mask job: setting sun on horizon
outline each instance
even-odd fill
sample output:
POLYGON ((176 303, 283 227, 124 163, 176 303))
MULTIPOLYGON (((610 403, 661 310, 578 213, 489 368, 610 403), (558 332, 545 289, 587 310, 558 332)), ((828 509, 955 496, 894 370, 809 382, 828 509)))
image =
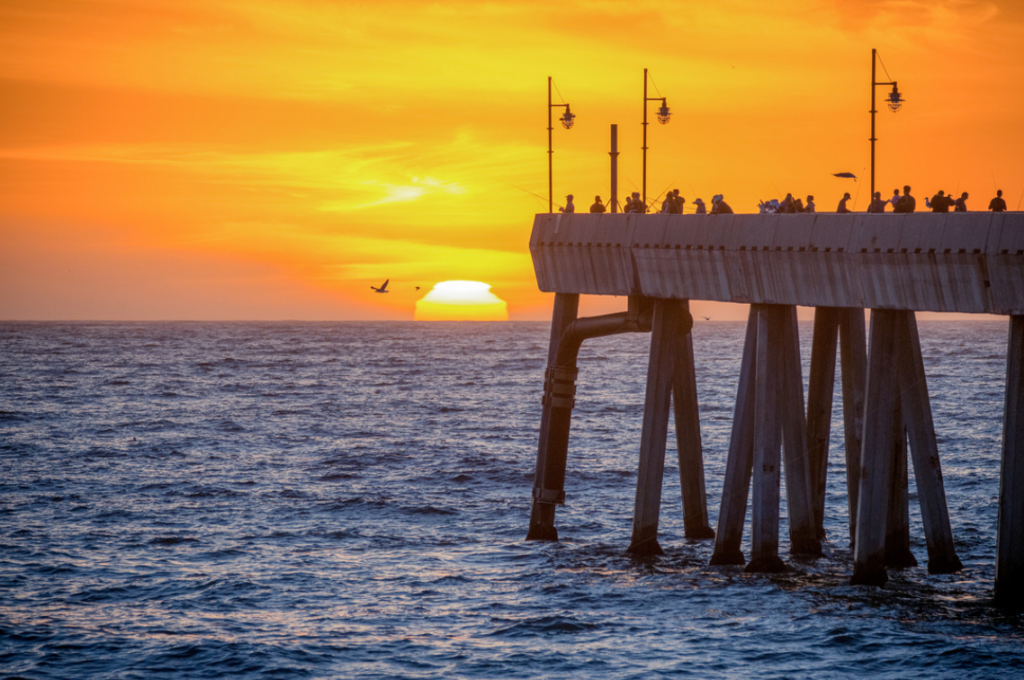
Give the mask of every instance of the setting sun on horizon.
MULTIPOLYGON (((550 319, 551 297, 538 291, 527 244, 535 212, 547 212, 547 77, 553 77, 555 103, 571 103, 576 125, 553 130, 554 201, 572 192, 583 211, 595 194, 609 199, 609 125, 619 125, 619 200, 640 185, 642 69, 649 68, 651 96, 665 97, 673 118, 648 127, 648 195, 678 187, 688 203, 722 193, 737 212, 756 212, 758 200, 814 194, 819 211, 832 211, 846 190, 859 212, 868 204, 870 49, 880 51, 879 80, 897 79, 907 102, 896 115, 877 106, 877 188, 886 195, 908 183, 918 196, 968 191, 970 210, 982 210, 1001 188, 1012 211, 1024 201, 1024 90, 1024 4, 1007 0, 786 0, 768 5, 752 0, 630 4, 517 0, 505 3, 346 2, 13 0, 0 7, 0 319, 410 319, 419 313, 413 294, 374 295, 365 282, 486 281, 501 293, 509 319, 550 319)), ((703 311, 716 319, 732 312, 713 305, 703 311)))
POLYGON ((491 286, 483 282, 471 281, 445 281, 435 285, 427 295, 416 303, 415 321, 461 321, 465 320, 482 321, 504 321, 509 319, 507 303, 489 291, 491 286))

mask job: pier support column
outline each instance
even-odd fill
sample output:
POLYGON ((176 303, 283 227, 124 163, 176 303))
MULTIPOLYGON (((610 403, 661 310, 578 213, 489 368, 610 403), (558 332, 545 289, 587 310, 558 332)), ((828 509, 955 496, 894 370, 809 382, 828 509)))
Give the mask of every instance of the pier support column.
POLYGON ((759 314, 756 306, 751 305, 749 313, 741 363, 732 428, 730 437, 715 546, 710 565, 744 565, 745 560, 740 548, 753 465, 754 437, 754 390, 756 379, 757 335, 759 314))
POLYGON ((682 317, 685 333, 681 327, 675 338, 675 367, 673 375, 672 396, 678 454, 678 462, 684 518, 684 528, 686 539, 714 539, 715 533, 709 524, 706 495, 693 347, 692 324, 688 301, 679 302, 683 312, 682 317))
POLYGON ((1024 609, 1024 316, 1010 316, 1007 367, 999 504, 995 588, 995 601, 998 606, 1013 610, 1024 609))
POLYGON ((749 319, 720 516, 718 537, 711 564, 743 564, 743 556, 739 548, 746 508, 747 493, 752 481, 752 555, 747 571, 777 571, 785 566, 778 556, 778 541, 781 453, 785 451, 787 501, 789 510, 791 550, 794 554, 820 555, 821 548, 815 528, 810 465, 807 452, 803 391, 797 336, 795 307, 779 305, 752 305, 749 319))
POLYGON ((885 546, 892 466, 891 462, 893 433, 897 425, 896 406, 898 399, 896 329, 895 316, 899 313, 889 310, 872 310, 870 330, 865 405, 865 418, 862 444, 854 557, 853 585, 883 585, 887 580, 885 565, 885 546))
POLYGON ((891 465, 885 540, 885 567, 899 569, 917 566, 917 561, 910 549, 909 514, 909 481, 907 463, 907 435, 901 406, 901 402, 898 398, 895 404, 894 427, 890 441, 890 461, 891 465))
POLYGON ((887 581, 886 564, 909 564, 909 541, 905 487, 906 465, 904 442, 909 438, 929 555, 929 572, 946 573, 960 569, 960 563, 955 553, 944 492, 916 322, 912 311, 872 310, 864 425, 852 585, 882 585, 887 581))
POLYGON ((572 366, 558 367, 557 362, 558 350, 564 330, 578 317, 579 294, 556 293, 554 301, 541 421, 530 524, 526 540, 558 540, 558 534, 554 524, 556 505, 564 504, 564 483, 576 370, 575 361, 572 366))
POLYGON ((860 308, 845 308, 840 310, 839 340, 844 422, 844 434, 850 537, 851 546, 855 542, 857 510, 860 474, 860 462, 864 424, 864 409, 867 373, 867 341, 864 310, 860 308))
POLYGON ((692 350, 692 320, 685 302, 667 299, 658 301, 655 307, 651 341, 632 536, 629 552, 640 555, 663 554, 657 538, 670 403, 674 395, 685 531, 688 538, 706 538, 709 532, 714 535, 708 526, 692 350))
POLYGON ((866 337, 863 310, 858 308, 817 307, 815 313, 807 404, 807 438, 811 469, 816 531, 819 539, 825 539, 824 522, 825 492, 827 485, 828 456, 835 378, 837 334, 841 367, 848 499, 849 507, 849 537, 852 545, 855 535, 856 505, 858 488, 866 365, 866 337))
POLYGON ((837 346, 837 332, 840 324, 838 308, 828 307, 815 308, 807 404, 807 434, 808 454, 811 470, 815 530, 819 539, 825 539, 824 520, 825 493, 827 480, 828 454, 834 390, 837 346))
POLYGON ((773 309, 781 343, 779 358, 778 402, 780 409, 786 482, 787 503, 789 515, 791 554, 807 556, 821 556, 821 543, 815 522, 812 470, 806 436, 807 432, 796 306, 779 306, 773 309))
POLYGON ((786 567, 778 555, 778 540, 781 463, 780 454, 782 425, 779 410, 779 398, 782 392, 779 382, 781 364, 784 353, 778 326, 771 311, 760 305, 757 320, 757 346, 755 370, 754 409, 755 416, 754 427, 751 539, 751 560, 747 567, 748 571, 773 572, 782 571, 786 567))
POLYGON ((902 312, 901 334, 903 350, 899 362, 899 379, 902 414, 912 459, 928 553, 928 571, 933 574, 954 573, 963 567, 956 553, 945 494, 934 426, 915 315, 911 312, 902 312))
POLYGON ((677 340, 681 327, 681 307, 676 300, 659 300, 655 306, 651 340, 641 441, 631 543, 628 552, 640 555, 659 555, 664 553, 657 540, 657 536, 664 471, 664 463, 677 340))

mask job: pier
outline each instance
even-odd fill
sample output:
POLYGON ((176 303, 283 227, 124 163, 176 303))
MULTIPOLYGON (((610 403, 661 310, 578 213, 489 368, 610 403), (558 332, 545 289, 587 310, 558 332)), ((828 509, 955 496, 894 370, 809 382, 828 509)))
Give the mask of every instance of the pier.
POLYGON ((786 566, 779 555, 780 472, 784 465, 791 553, 809 556, 821 555, 827 462, 837 353, 841 367, 850 535, 854 557, 853 584, 882 586, 888 569, 917 564, 909 548, 908 479, 912 468, 917 485, 930 574, 959 571, 914 312, 986 313, 1009 316, 995 595, 999 605, 1024 608, 1024 213, 715 215, 543 214, 536 216, 529 245, 540 290, 555 294, 528 540, 558 540, 554 511, 565 501, 564 485, 580 345, 590 338, 628 332, 652 333, 630 553, 656 554, 669 413, 675 422, 686 538, 715 540, 711 565, 745 565, 749 571, 775 572, 786 566), (717 530, 708 523, 689 300, 750 304, 717 530), (795 307, 815 307, 810 369, 805 400, 795 307), (587 318, 577 316, 580 294, 623 296, 628 300, 626 312, 587 318), (748 561, 740 549, 750 497, 751 554, 748 561))

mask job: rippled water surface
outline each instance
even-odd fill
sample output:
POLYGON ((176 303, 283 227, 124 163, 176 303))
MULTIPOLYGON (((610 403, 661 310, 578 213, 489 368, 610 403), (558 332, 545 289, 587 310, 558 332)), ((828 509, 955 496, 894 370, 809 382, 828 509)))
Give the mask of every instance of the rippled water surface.
MULTIPOLYGON (((788 574, 747 576, 740 568, 708 568, 712 543, 684 540, 677 471, 668 455, 660 537, 666 556, 638 561, 625 554, 630 536, 648 337, 633 335, 589 341, 582 351, 564 508, 558 511, 559 543, 525 543, 548 330, 546 323, 468 324, 358 323, 7 323, 0 332, 0 676, 34 678, 270 677, 275 678, 573 678, 1020 677, 1024 670, 1024 630, 1021 619, 991 610, 1006 336, 1005 322, 921 323, 921 333, 952 524, 964 570, 957 575, 929 576, 924 567, 892 572, 886 589, 851 587, 840 402, 837 393, 826 514, 827 558, 792 561, 788 574)), ((716 526, 744 324, 710 322, 694 327, 709 509, 716 526)), ((923 566, 926 556, 911 475, 912 548, 923 566)), ((805 382, 811 326, 801 325, 805 382)))

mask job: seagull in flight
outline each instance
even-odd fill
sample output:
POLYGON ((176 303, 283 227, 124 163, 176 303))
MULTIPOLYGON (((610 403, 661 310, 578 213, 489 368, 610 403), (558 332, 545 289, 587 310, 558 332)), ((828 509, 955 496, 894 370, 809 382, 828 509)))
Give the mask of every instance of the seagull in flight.
POLYGON ((388 278, 379 288, 370 286, 376 293, 387 293, 390 291, 386 290, 389 280, 388 278))
POLYGON ((710 321, 711 318, 706 316, 701 317, 706 321, 710 321))

